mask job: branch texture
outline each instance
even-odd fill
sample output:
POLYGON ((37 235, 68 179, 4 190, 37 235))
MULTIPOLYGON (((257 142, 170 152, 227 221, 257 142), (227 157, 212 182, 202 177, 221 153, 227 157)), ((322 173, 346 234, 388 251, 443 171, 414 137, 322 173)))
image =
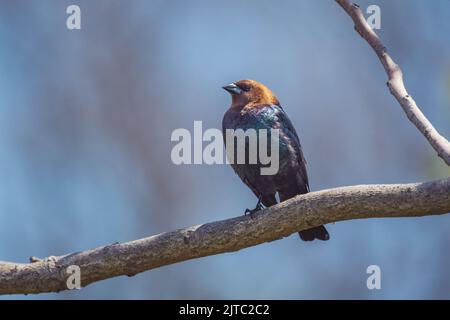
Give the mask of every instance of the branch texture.
POLYGON ((221 253, 234 251, 283 238, 293 233, 316 226, 344 220, 383 217, 407 217, 450 213, 450 178, 426 183, 388 185, 366 185, 336 188, 301 195, 257 213, 253 217, 245 216, 205 224, 177 230, 126 243, 114 244, 83 252, 74 253, 63 256, 48 258, 25 264, 0 262, 0 294, 11 294, 67 291, 66 282, 68 278, 67 268, 72 265, 80 266, 81 273, 81 285, 85 286, 91 283, 105 279, 122 275, 130 276, 144 271, 187 260, 221 253))
POLYGON ((421 111, 412 97, 408 93, 404 85, 402 72, 400 68, 394 61, 387 52, 386 48, 382 43, 380 39, 367 23, 359 6, 355 4, 351 3, 347 0, 335 0, 354 21, 356 31, 365 39, 375 52, 382 64, 387 74, 388 78, 387 84, 391 93, 399 103, 409 119, 425 137, 440 157, 444 160, 446 164, 450 166, 450 142, 439 133, 421 111))

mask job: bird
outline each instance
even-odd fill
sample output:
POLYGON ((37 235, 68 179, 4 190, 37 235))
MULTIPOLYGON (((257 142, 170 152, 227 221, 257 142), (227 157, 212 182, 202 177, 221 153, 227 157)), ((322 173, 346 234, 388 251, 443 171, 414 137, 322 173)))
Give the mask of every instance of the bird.
MULTIPOLYGON (((237 130, 260 129, 278 129, 279 149, 279 169, 274 175, 262 175, 260 169, 264 166, 258 157, 256 163, 248 163, 249 146, 247 140, 245 144, 245 162, 230 161, 233 170, 258 198, 258 203, 253 210, 245 210, 251 214, 262 209, 261 202, 266 208, 277 204, 276 194, 281 202, 300 194, 304 194, 310 191, 305 159, 300 141, 293 125, 274 93, 266 86, 254 80, 238 80, 223 87, 231 96, 231 105, 225 113, 222 122, 222 131, 225 141, 227 129, 237 130)), ((329 234, 324 226, 318 226, 298 232, 300 237, 303 241, 310 241, 317 239, 324 241, 329 240, 329 234)), ((233 145, 236 152, 237 144, 233 145)), ((227 148, 227 142, 224 147, 227 148)))

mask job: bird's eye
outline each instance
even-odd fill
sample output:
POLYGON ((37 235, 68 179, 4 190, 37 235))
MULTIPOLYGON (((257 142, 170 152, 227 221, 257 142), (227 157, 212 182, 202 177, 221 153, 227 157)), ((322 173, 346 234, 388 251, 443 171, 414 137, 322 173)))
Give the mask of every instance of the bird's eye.
POLYGON ((246 92, 250 91, 251 88, 250 85, 246 84, 242 84, 238 86, 242 89, 242 90, 246 92))

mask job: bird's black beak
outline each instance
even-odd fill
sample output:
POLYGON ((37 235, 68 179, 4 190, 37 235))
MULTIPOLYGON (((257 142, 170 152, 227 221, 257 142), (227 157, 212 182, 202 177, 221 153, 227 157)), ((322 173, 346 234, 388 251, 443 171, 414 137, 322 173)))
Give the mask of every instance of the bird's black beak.
POLYGON ((243 91, 234 83, 232 83, 230 84, 222 87, 222 88, 227 91, 231 94, 239 94, 243 91))

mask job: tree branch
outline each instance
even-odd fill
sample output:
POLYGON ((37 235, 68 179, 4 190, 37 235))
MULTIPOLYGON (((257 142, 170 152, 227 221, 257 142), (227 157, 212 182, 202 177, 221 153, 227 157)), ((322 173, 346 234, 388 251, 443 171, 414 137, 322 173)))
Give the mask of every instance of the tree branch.
POLYGON ((114 244, 83 252, 74 253, 63 256, 49 258, 26 264, 0 262, 0 294, 11 294, 67 291, 66 281, 68 277, 67 268, 72 265, 80 266, 82 286, 105 279, 122 275, 131 275, 170 264, 196 258, 238 250, 285 237, 295 232, 324 224, 352 219, 384 217, 405 217, 443 214, 450 211, 450 178, 446 179, 423 183, 388 185, 368 185, 344 187, 314 192, 299 196, 259 212, 252 218, 245 216, 205 224, 177 230, 126 243, 114 244))
POLYGON ((387 52, 386 48, 382 43, 380 39, 377 35, 371 28, 365 19, 360 7, 356 4, 351 3, 347 0, 335 0, 354 21, 355 29, 368 43, 376 53, 384 68, 388 76, 388 80, 387 84, 391 93, 399 103, 409 119, 425 137, 441 158, 450 166, 450 142, 439 133, 421 111, 412 97, 408 93, 404 85, 402 72, 399 66, 393 60, 387 52))

